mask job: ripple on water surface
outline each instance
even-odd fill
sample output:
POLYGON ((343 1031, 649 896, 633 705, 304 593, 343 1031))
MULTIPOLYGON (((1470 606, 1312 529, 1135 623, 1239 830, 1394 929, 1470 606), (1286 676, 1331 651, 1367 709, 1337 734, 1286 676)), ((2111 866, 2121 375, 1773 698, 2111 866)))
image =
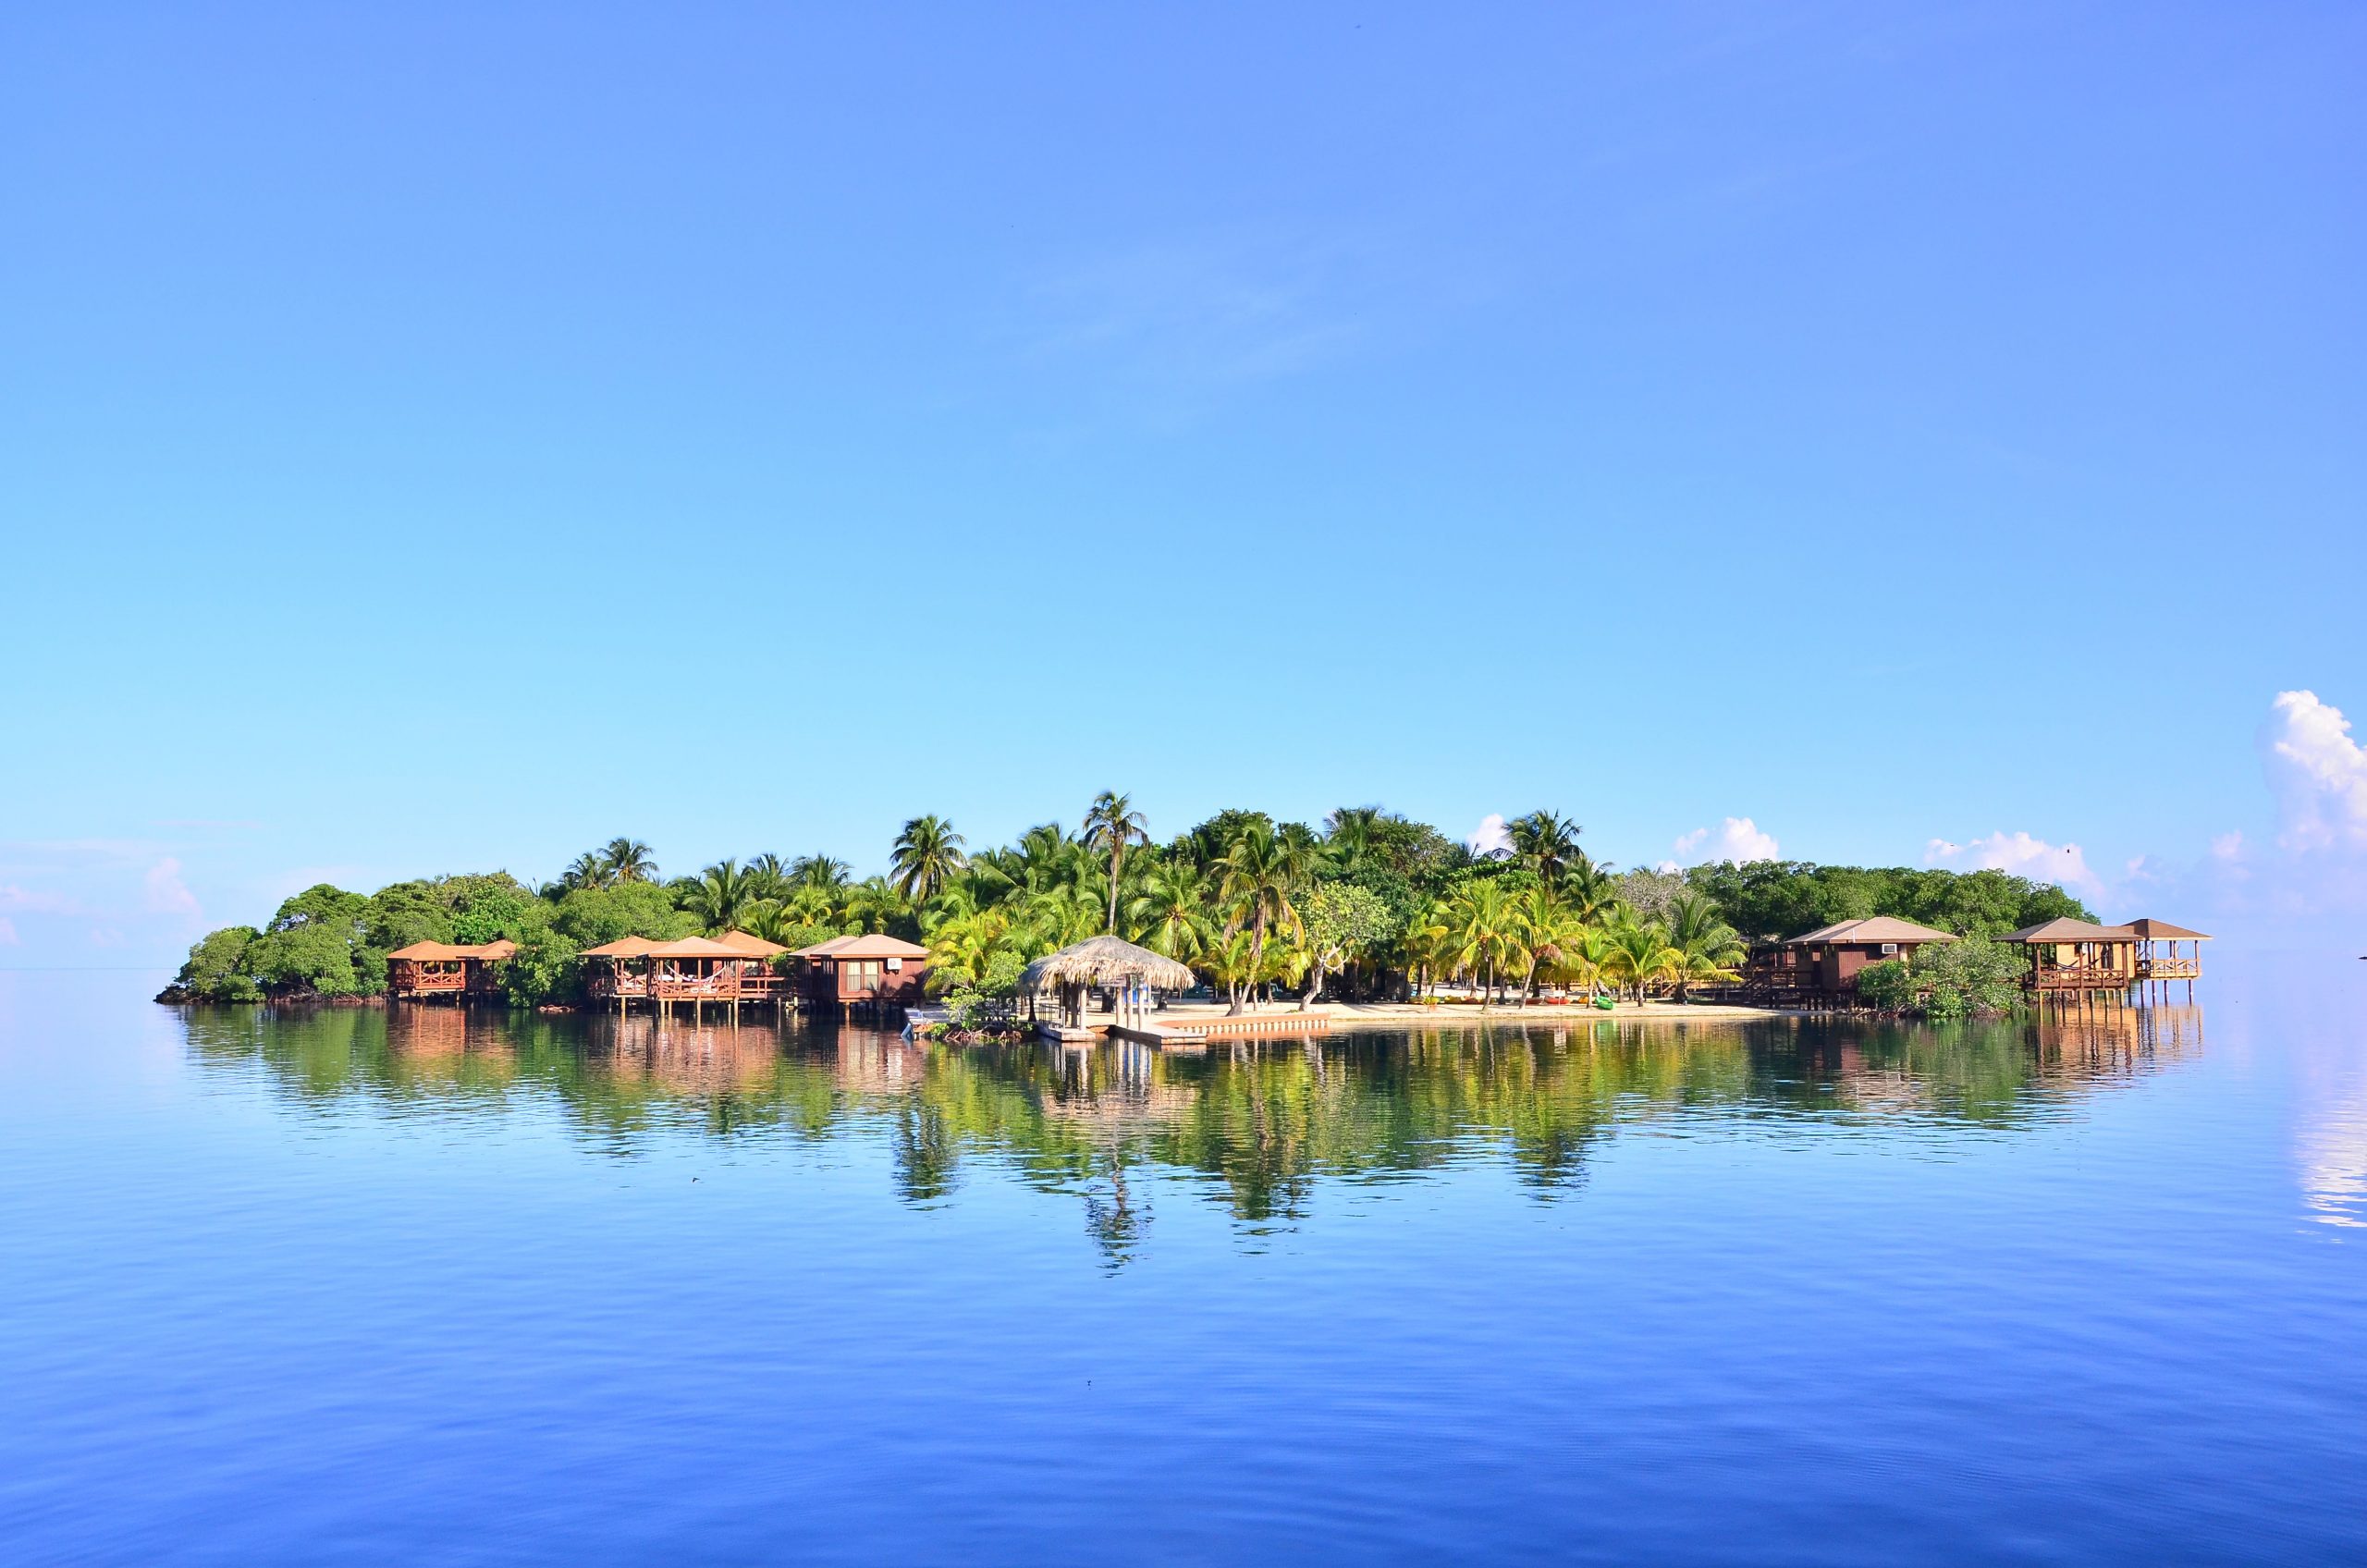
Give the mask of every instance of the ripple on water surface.
POLYGON ((2235 965, 2201 1006, 1938 1029, 1792 1022, 1675 1028, 1585 1021, 1379 1033, 1171 1058, 1145 1049, 934 1049, 864 1029, 681 1027, 419 1010, 167 1011, 38 975, 0 975, 0 1532, 13 1561, 1206 1560, 2357 1561, 2367 1556, 2361 1221, 2367 1096, 2351 976, 2235 965))

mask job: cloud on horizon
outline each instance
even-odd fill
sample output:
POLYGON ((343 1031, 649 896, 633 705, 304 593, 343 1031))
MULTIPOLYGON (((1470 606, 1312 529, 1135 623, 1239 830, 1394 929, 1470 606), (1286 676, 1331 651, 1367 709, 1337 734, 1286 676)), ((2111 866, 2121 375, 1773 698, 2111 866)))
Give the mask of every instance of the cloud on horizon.
POLYGON ((2279 844, 2289 851, 2333 849, 2367 851, 2367 751, 2350 737, 2351 725, 2340 709, 2322 701, 2312 690, 2280 692, 2260 738, 2263 766, 2279 810, 2279 844))
POLYGON ((202 913, 198 900, 181 879, 181 863, 176 858, 167 856, 148 870, 143 879, 145 907, 150 913, 201 917, 202 913))
POLYGON ((1759 828, 1752 818, 1727 816, 1718 828, 1700 827, 1680 836, 1672 846, 1677 863, 1685 864, 1726 862, 1745 864, 1780 859, 1780 845, 1775 838, 1759 828))
POLYGON ((1485 857, 1497 854, 1509 854, 1511 847, 1506 818, 1500 813, 1491 813, 1486 816, 1464 841, 1475 855, 1485 857))
POLYGON ((2091 895, 2103 895, 2106 886, 2086 863, 2084 852, 2077 844, 2055 845, 2022 830, 2008 834, 2001 830, 1960 843, 1934 837, 1926 844, 1924 864, 1959 871, 1995 869, 2091 895))

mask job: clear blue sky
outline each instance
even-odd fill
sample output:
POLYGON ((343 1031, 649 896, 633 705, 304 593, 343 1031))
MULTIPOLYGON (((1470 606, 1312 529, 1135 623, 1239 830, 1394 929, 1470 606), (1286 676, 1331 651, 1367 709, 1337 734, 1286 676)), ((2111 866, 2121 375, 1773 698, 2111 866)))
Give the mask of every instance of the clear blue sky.
POLYGON ((1375 801, 1465 833, 1488 815, 1555 805, 1622 865, 1672 858, 1683 836, 1745 816, 1789 857, 1906 864, 1996 833, 2074 845, 2108 906, 2140 855, 2200 905, 2212 844, 2276 881, 2367 844, 2367 770, 2338 728, 2277 784, 2277 693, 2367 712, 2367 15, 2354 6, 866 7, 842 15, 565 6, 16 7, 0 34, 0 523, 6 530, 0 963, 169 961, 197 925, 263 917, 291 885, 498 866, 546 876, 594 840, 631 832, 678 870, 726 854, 826 850, 873 869, 902 817, 940 811, 981 844, 1126 788, 1165 834, 1230 803, 1301 815, 1375 801))

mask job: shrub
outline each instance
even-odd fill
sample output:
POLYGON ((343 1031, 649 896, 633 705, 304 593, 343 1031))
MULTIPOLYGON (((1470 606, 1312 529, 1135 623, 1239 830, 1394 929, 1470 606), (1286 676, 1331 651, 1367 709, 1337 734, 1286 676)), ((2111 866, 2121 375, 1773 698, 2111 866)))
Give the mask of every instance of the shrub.
POLYGON ((1857 986, 1859 997, 1872 1006, 1891 1012, 1919 1012, 1927 1019, 1944 1020, 2011 1011, 2020 1004, 2022 960, 2014 948, 1977 936, 1947 944, 1932 943, 1919 949, 1910 961, 1892 960, 1875 963, 1859 972, 1857 986))
POLYGON ((222 1002, 251 1002, 261 998, 261 990, 244 966, 245 955, 260 934, 253 927, 241 925, 213 931, 194 944, 166 994, 169 999, 222 1002))

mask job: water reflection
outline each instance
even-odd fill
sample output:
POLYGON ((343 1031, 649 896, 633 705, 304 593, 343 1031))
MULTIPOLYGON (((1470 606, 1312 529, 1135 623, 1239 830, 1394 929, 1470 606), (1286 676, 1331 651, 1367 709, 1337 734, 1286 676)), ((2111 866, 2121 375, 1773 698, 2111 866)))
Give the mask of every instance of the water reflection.
POLYGON ((2201 1009, 2157 1005, 1942 1027, 1790 1020, 1694 1025, 1602 1022, 1445 1027, 1416 1033, 1351 1032, 1302 1045, 1245 1042, 1187 1056, 1125 1043, 1085 1051, 1036 1047, 965 1050, 914 1045, 889 1033, 790 1023, 694 1026, 642 1017, 534 1018, 435 1008, 190 1011, 184 1024, 196 1060, 219 1072, 261 1072, 282 1104, 300 1115, 487 1118, 554 1109, 585 1145, 629 1159, 665 1138, 873 1140, 887 1149, 899 1195, 914 1205, 946 1201, 973 1162, 1082 1199, 1086 1225, 1113 1263, 1142 1246, 1151 1214, 1147 1175, 1188 1177, 1250 1231, 1301 1220, 1320 1182, 1410 1180, 1461 1162, 1498 1162, 1542 1200, 1573 1193, 1600 1143, 1633 1126, 1738 1137, 1866 1131, 1946 1141, 1997 1134, 2070 1113, 2081 1099, 2202 1051, 2201 1009))

